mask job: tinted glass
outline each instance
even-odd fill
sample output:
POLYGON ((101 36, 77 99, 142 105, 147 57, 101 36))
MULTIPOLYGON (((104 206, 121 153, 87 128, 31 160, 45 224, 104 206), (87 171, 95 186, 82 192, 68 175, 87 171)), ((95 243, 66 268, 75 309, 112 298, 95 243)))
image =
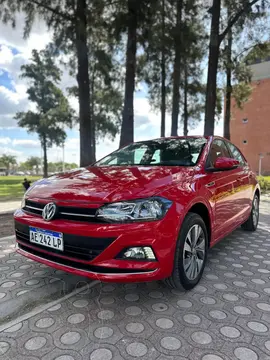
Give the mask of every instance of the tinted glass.
POLYGON ((191 138, 187 139, 173 139, 157 140, 135 143, 122 148, 99 161, 94 166, 104 166, 142 165, 155 166, 159 165, 168 166, 194 166, 197 162, 203 148, 206 143, 206 139, 202 138, 191 138))
POLYGON ((234 159, 238 160, 243 167, 246 163, 245 160, 242 155, 236 147, 232 144, 228 142, 227 144, 232 154, 234 159))

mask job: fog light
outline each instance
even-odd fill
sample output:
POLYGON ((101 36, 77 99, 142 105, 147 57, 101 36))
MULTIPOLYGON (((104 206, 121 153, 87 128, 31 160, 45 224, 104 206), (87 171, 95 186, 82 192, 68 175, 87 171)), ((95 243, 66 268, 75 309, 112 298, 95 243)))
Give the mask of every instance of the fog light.
POLYGON ((154 260, 156 259, 152 249, 149 247, 131 247, 133 248, 129 248, 123 252, 122 258, 125 259, 131 259, 150 260, 154 260))

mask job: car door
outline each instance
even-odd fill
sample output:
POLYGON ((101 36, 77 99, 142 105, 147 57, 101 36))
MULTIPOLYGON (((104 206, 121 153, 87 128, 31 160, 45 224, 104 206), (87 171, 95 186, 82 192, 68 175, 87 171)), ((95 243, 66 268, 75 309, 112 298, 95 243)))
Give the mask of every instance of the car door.
POLYGON ((206 170, 208 174, 207 178, 207 182, 205 185, 210 193, 210 200, 214 209, 215 214, 214 227, 214 238, 218 239, 229 233, 234 228, 240 212, 240 204, 238 200, 238 194, 240 183, 238 180, 240 175, 239 173, 239 169, 234 169, 218 171, 215 171, 214 166, 216 160, 220 157, 224 157, 233 158, 228 148, 222 139, 214 139, 212 143, 206 165, 206 170))
POLYGON ((240 209, 239 215, 245 218, 250 211, 252 205, 253 195, 253 187, 251 183, 252 176, 252 172, 246 160, 239 150, 230 142, 226 141, 226 145, 227 145, 230 151, 233 158, 239 161, 239 165, 237 173, 238 177, 237 179, 238 183, 238 190, 239 194, 238 201, 240 209))

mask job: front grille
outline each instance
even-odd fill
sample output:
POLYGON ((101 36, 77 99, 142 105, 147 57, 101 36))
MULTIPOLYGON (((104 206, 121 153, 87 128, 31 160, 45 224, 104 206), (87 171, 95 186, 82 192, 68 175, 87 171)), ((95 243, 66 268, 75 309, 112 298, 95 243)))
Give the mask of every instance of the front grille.
MULTIPOLYGON (((79 221, 86 222, 97 222, 101 224, 102 220, 96 218, 95 216, 97 209, 98 208, 83 208, 64 206, 58 206, 58 209, 57 218, 60 219, 79 221)), ((29 213, 37 215, 42 216, 42 211, 46 204, 44 203, 35 202, 30 200, 26 200, 23 210, 29 213)))
POLYGON ((36 250, 40 249, 48 251, 57 255, 62 255, 71 257, 80 260, 87 261, 91 261, 103 252, 116 238, 96 238, 80 236, 68 234, 63 234, 64 247, 64 251, 54 249, 37 244, 30 243, 29 226, 16 222, 15 223, 15 230, 17 239, 21 242, 27 246, 27 244, 34 246, 36 250))
POLYGON ((23 209, 24 210, 30 213, 36 214, 41 216, 43 208, 44 208, 45 204, 40 204, 42 203, 35 202, 28 200, 26 200, 25 205, 23 209))
POLYGON ((137 270, 132 269, 110 268, 98 266, 88 265, 89 264, 80 263, 66 259, 61 258, 57 258, 57 259, 53 256, 40 252, 37 250, 29 248, 21 244, 18 244, 18 247, 26 252, 40 257, 41 258, 46 259, 53 262, 75 268, 80 270, 84 270, 93 272, 99 274, 113 274, 144 273, 153 272, 157 269, 146 270, 142 269, 135 269, 137 270))

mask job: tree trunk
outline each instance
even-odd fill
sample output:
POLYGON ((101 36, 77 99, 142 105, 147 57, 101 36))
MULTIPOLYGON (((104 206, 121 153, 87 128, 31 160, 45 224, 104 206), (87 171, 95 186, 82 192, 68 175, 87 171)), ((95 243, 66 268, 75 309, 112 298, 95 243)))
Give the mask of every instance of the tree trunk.
POLYGON ((166 112, 166 68, 165 47, 165 0, 162 0, 162 40, 161 61, 161 137, 165 137, 165 132, 166 112))
MULTIPOLYGON (((94 126, 95 132, 96 133, 95 108, 94 109, 95 95, 95 81, 94 83, 95 75, 95 64, 93 68, 92 66, 91 83, 90 97, 91 103, 90 109, 91 113, 91 119, 94 126)), ((96 138, 94 138, 93 149, 93 156, 95 160, 96 158, 96 138)), ((90 60, 91 62, 91 59, 90 60)), ((94 60, 93 61, 94 63, 94 60)))
MULTIPOLYGON (((232 86, 231 80, 232 76, 232 50, 233 36, 231 27, 228 33, 227 55, 227 56, 226 79, 227 77, 226 90, 226 103, 225 108, 224 129, 224 137, 229 140, 230 140, 230 128, 231 112, 231 108, 232 86)), ((228 22, 232 14, 231 13, 230 8, 228 6, 228 22)))
POLYGON ((48 177, 48 168, 47 151, 47 142, 46 135, 43 135, 42 139, 43 155, 43 177, 46 178, 48 177))
POLYGON ((219 36, 220 15, 221 9, 221 0, 214 0, 211 12, 212 12, 211 33, 210 38, 209 53, 208 70, 207 87, 206 94, 205 117, 204 135, 209 136, 214 134, 215 118, 215 114, 217 94, 217 75, 220 45, 219 36))
POLYGON ((187 136, 188 134, 188 73, 187 64, 185 64, 184 75, 184 115, 183 128, 183 132, 184 136, 187 136))
POLYGON ((171 136, 177 136, 178 128, 179 107, 180 99, 180 85, 181 53, 181 42, 182 34, 181 32, 182 28, 181 24, 182 18, 183 0, 177 0, 177 21, 175 30, 174 41, 175 56, 174 60, 173 81, 173 87, 172 110, 172 117, 171 132, 171 136))
POLYGON ((137 37, 137 0, 128 0, 128 36, 126 50, 126 64, 125 85, 124 106, 123 111, 121 132, 120 139, 120 147, 128 144, 134 142, 134 95, 135 85, 136 63, 137 37))
POLYGON ((87 20, 86 15, 87 9, 86 0, 77 0, 76 13, 76 50, 78 66, 77 73, 77 77, 79 97, 79 107, 80 129, 80 166, 86 166, 95 161, 94 154, 95 130, 90 108, 91 103, 90 98, 90 84, 88 68, 89 65, 87 39, 87 20))

